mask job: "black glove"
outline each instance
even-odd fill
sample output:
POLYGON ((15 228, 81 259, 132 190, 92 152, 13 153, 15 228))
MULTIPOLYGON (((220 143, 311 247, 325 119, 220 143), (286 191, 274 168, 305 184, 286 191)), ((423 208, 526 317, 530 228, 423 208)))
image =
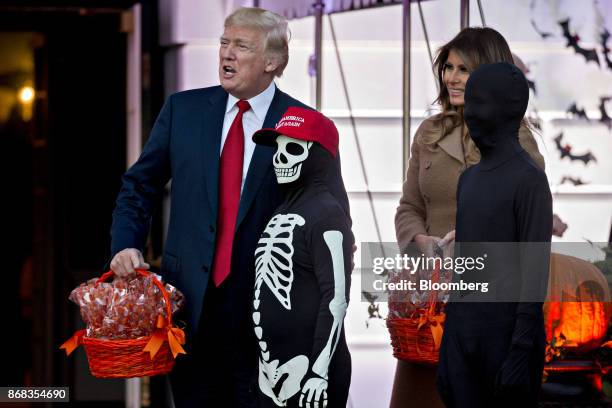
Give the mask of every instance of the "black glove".
POLYGON ((530 358, 533 350, 513 346, 508 354, 496 376, 495 385, 495 393, 499 396, 511 396, 515 399, 519 394, 523 395, 531 392, 532 380, 532 374, 530 371, 530 358))

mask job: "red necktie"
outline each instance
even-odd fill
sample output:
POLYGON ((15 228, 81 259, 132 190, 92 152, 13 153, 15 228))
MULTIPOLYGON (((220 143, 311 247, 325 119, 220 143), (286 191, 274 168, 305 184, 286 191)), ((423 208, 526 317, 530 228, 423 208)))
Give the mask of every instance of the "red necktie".
POLYGON ((236 103, 239 110, 228 132, 223 148, 220 160, 219 179, 219 207, 217 223, 217 235, 213 265, 213 281, 217 287, 229 276, 231 268, 231 260, 235 229, 240 199, 243 169, 244 143, 244 133, 242 121, 244 113, 251 108, 247 101, 241 100, 236 103))

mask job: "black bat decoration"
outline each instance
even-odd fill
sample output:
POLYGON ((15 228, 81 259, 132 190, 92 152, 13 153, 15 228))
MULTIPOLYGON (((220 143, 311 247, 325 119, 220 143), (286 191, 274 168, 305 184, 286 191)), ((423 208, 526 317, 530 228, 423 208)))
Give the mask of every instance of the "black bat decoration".
POLYGON ((581 55, 585 57, 586 61, 595 61, 599 67, 600 63, 597 53, 595 49, 586 49, 581 47, 578 43, 580 39, 577 35, 571 33, 569 29, 569 24, 570 18, 559 22, 559 24, 562 28, 564 37, 567 41, 567 47, 571 47, 576 53, 581 55))
POLYGON ((582 180, 581 178, 577 177, 567 176, 563 176, 560 182, 560 184, 564 184, 564 183, 568 182, 574 185, 575 186, 587 184, 587 183, 582 180))
POLYGON ((608 114, 606 110, 605 103, 612 99, 612 97, 608 96, 604 97, 600 97, 600 101, 599 108, 601 115, 601 117, 599 121, 608 127, 608 131, 612 129, 612 119, 608 114))
POLYGON ((365 323, 367 328, 369 325, 369 320, 374 319, 381 319, 383 318, 380 313, 379 306, 375 303, 378 298, 378 296, 372 294, 366 291, 362 291, 362 295, 365 297, 369 304, 367 309, 368 311, 368 317, 365 323))
POLYGON ((566 113, 572 116, 572 117, 577 116, 578 118, 582 118, 588 120, 590 120, 589 119, 584 109, 585 108, 578 109, 577 105, 578 104, 574 103, 566 110, 566 113))
POLYGON ((563 145, 562 142, 563 136, 562 132, 553 139, 560 154, 560 159, 567 157, 572 161, 582 161, 586 165, 592 161, 597 162, 595 157, 590 150, 586 154, 576 155, 571 153, 572 147, 568 144, 563 145))
POLYGON ((549 37, 553 36, 553 34, 548 32, 545 32, 541 30, 537 27, 535 22, 532 17, 531 22, 531 24, 535 31, 539 34, 542 39, 545 39, 549 37))
POLYGON ((607 67, 612 70, 612 61, 609 55, 611 49, 607 47, 607 42, 610 37, 610 33, 605 27, 600 37, 601 39, 602 50, 607 67))

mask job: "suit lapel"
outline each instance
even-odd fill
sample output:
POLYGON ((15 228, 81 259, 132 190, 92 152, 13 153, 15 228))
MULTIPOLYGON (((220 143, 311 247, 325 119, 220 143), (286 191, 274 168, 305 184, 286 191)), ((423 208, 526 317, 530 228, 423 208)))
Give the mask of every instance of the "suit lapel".
MULTIPOLYGON (((242 192, 236 225, 236 229, 240 226, 266 174, 270 169, 275 148, 257 145, 254 151, 242 192)), ((288 107, 288 99, 286 95, 277 88, 263 124, 263 128, 273 128, 288 107)))
POLYGON ((438 145, 449 155, 464 164, 465 162, 463 151, 461 143, 462 143, 461 136, 462 127, 458 126, 453 129, 450 133, 438 141, 438 145))
POLYGON ((217 92, 209 98, 208 102, 210 105, 209 114, 203 116, 203 123, 204 135, 202 139, 204 174, 205 176, 209 202, 215 216, 218 210, 218 194, 219 172, 220 150, 220 144, 225 113, 228 95, 220 86, 217 92))

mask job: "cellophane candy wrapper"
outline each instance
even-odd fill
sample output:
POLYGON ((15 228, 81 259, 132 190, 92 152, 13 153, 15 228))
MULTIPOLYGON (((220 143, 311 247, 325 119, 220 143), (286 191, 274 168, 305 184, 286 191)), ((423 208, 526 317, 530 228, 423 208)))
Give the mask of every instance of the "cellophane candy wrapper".
MULTIPOLYGON (((69 296, 70 300, 79 305, 82 318, 87 326, 85 334, 89 337, 108 339, 131 339, 151 335, 155 329, 158 314, 166 317, 166 306, 161 292, 153 281, 153 276, 161 282, 161 277, 154 274, 144 277, 138 276, 122 278, 117 277, 111 282, 101 282, 96 286, 97 278, 91 279, 74 289, 69 296)), ((183 307, 184 301, 184 295, 172 285, 164 284, 169 296, 173 314, 183 307)))
POLYGON ((428 290, 419 290, 419 283, 421 280, 442 282, 451 282, 452 278, 452 271, 446 270, 439 270, 437 278, 433 278, 433 271, 423 269, 411 272, 408 268, 400 270, 394 270, 389 272, 388 282, 393 283, 405 282, 409 281, 414 282, 416 290, 396 290, 388 292, 388 298, 389 316, 404 318, 411 317, 429 308, 429 303, 433 297, 437 303, 436 307, 440 311, 444 309, 444 305, 448 302, 450 295, 449 290, 440 290, 432 292, 428 290))
MULTIPOLYGON (((411 300, 414 292, 407 290, 395 290, 388 292, 388 297, 389 317, 394 317, 403 318, 410 317, 416 310, 416 306, 411 300)), ((389 283, 399 283, 403 281, 411 281, 416 282, 415 275, 410 273, 410 269, 403 269, 399 270, 395 270, 389 271, 388 280, 389 283)))
MULTIPOLYGON (((413 282, 415 286, 415 290, 396 290, 388 292, 388 297, 389 317, 407 318, 417 316, 429 308, 432 298, 436 303, 436 311, 442 312, 450 297, 450 292, 447 290, 440 290, 432 292, 428 290, 419 290, 419 283, 421 280, 434 281, 445 283, 451 282, 453 278, 453 271, 442 268, 441 267, 436 277, 432 270, 423 269, 413 270, 407 269, 393 270, 389 271, 388 282, 392 283, 407 282, 413 282)), ((442 252, 442 256, 438 252, 437 257, 442 258, 452 258, 454 253, 454 240, 447 242, 438 242, 438 247, 442 252)))

